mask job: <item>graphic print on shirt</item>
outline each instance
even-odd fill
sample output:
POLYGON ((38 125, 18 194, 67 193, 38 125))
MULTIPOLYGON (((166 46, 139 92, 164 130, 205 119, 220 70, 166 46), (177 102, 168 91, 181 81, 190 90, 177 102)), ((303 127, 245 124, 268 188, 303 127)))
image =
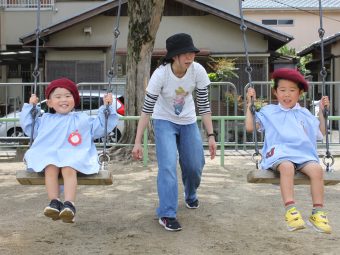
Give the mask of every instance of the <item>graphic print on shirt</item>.
POLYGON ((275 147, 274 147, 270 149, 270 151, 266 153, 266 158, 268 158, 273 156, 275 151, 275 147))
POLYGON ((68 141, 71 145, 75 146, 79 145, 82 141, 82 139, 80 133, 79 134, 78 130, 77 130, 73 132, 69 135, 68 140, 68 141))
POLYGON ((189 93, 182 88, 184 87, 179 87, 175 90, 176 94, 173 105, 174 105, 175 114, 178 115, 182 112, 185 102, 185 98, 188 94, 189 93))
POLYGON ((308 133, 305 127, 303 119, 302 121, 301 119, 300 123, 303 129, 303 130, 308 137, 308 133))

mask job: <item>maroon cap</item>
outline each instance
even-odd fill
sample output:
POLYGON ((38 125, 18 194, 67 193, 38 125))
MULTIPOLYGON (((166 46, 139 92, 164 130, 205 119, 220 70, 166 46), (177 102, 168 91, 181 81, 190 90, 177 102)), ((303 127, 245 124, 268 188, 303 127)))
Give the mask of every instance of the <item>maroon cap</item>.
POLYGON ((277 69, 273 72, 272 77, 274 79, 283 79, 295 82, 296 83, 300 86, 298 87, 304 90, 304 91, 308 91, 308 83, 300 72, 294 69, 286 68, 279 68, 281 69, 277 69))
POLYGON ((49 99, 49 97, 53 90, 57 88, 62 88, 66 89, 71 92, 71 93, 73 96, 75 104, 75 106, 78 106, 80 103, 80 98, 78 89, 75 83, 72 81, 66 78, 62 78, 54 80, 53 80, 48 86, 45 92, 45 95, 46 99, 49 99))

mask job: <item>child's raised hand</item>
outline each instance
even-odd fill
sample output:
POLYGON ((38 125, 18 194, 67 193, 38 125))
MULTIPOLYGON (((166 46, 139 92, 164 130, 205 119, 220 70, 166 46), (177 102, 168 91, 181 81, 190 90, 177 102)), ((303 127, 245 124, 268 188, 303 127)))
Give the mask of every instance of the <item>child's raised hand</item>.
POLYGON ((325 107, 329 108, 330 102, 328 96, 323 96, 320 101, 320 109, 323 110, 324 110, 325 107))
POLYGON ((39 101, 38 97, 34 94, 32 94, 29 100, 29 104, 36 105, 39 101))
POLYGON ((103 100, 104 104, 105 105, 111 105, 113 101, 112 93, 109 93, 105 95, 104 96, 103 100))
POLYGON ((256 93, 254 88, 250 87, 249 87, 247 91, 247 96, 246 94, 247 102, 249 103, 251 102, 251 98, 252 96, 255 101, 256 97, 256 93))

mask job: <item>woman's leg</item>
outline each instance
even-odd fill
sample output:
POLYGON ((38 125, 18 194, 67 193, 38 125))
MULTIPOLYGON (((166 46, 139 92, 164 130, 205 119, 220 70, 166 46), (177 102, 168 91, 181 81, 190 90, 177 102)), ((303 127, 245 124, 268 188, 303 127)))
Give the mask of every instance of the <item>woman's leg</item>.
POLYGON ((191 203, 197 201, 197 196, 196 191, 200 184, 201 180, 202 171, 205 163, 203 147, 201 136, 198 127, 196 123, 193 124, 181 126, 178 142, 179 160, 182 172, 182 180, 184 185, 185 195, 185 199, 187 203, 191 203))
POLYGON ((164 217, 176 218, 176 216, 178 205, 178 194, 177 165, 177 154, 176 137, 178 134, 177 125, 168 121, 158 119, 153 121, 155 137, 156 148, 156 152, 158 164, 158 168, 157 185, 159 200, 159 206, 157 209, 157 214, 159 218, 164 217))
POLYGON ((49 200, 58 199, 59 197, 59 187, 58 178, 60 171, 60 169, 54 165, 48 165, 45 169, 45 185, 47 192, 49 200))
POLYGON ((64 200, 67 201, 74 202, 76 197, 77 181, 77 171, 74 169, 70 167, 63 167, 62 170, 61 170, 64 181, 64 196, 65 196, 64 200))

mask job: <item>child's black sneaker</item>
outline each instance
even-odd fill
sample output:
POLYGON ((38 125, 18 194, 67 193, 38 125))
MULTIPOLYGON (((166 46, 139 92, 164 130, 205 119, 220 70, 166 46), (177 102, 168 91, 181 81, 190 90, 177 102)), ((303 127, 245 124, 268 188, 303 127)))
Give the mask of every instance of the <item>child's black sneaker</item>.
POLYGON ((186 200, 186 207, 190 209, 195 209, 199 208, 199 202, 196 198, 196 200, 192 202, 187 202, 186 200))
POLYGON ((76 210, 73 204, 69 201, 65 201, 63 207, 63 211, 62 209, 59 215, 63 222, 68 223, 74 223, 74 221, 76 210))
POLYGON ((160 218, 159 219, 159 224, 163 226, 166 230, 171 231, 180 231, 182 228, 180 224, 179 223, 176 218, 162 217, 160 218))
POLYGON ((60 219, 59 215, 61 210, 63 209, 63 203, 57 199, 52 199, 49 204, 44 210, 44 214, 45 216, 53 219, 54 220, 56 220, 60 219))

